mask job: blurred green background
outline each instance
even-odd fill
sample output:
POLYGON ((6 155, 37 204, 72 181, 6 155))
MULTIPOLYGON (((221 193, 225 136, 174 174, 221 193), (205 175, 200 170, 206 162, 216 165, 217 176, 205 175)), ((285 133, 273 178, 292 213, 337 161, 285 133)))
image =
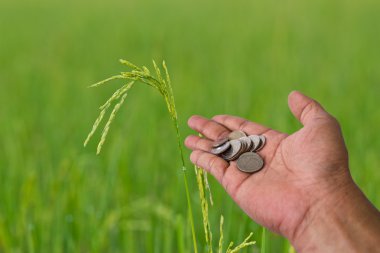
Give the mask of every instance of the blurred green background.
MULTIPOLYGON (((171 74, 182 134, 193 133, 186 125, 187 118, 194 113, 209 116, 226 113, 239 115, 289 133, 300 127, 287 108, 287 95, 291 90, 298 89, 317 99, 341 122, 350 154, 351 171, 355 180, 374 204, 380 208, 380 168, 378 128, 380 124, 380 61, 380 2, 376 0, 264 1, 137 0, 79 1, 24 1, 0 0, 0 252, 192 252, 191 236, 188 224, 185 194, 173 127, 163 101, 156 91, 144 85, 135 85, 113 125, 108 139, 100 156, 95 155, 98 135, 85 150, 82 144, 98 113, 98 108, 121 83, 116 82, 98 89, 87 89, 88 85, 126 69, 117 62, 121 57, 140 65, 150 65, 151 59, 166 60, 171 74)), ((244 252, 259 252, 261 231, 230 199, 217 183, 210 179, 215 204, 210 213, 215 239, 219 238, 218 225, 220 214, 225 215, 225 239, 240 242, 252 230, 258 245, 244 252)), ((202 222, 194 173, 188 161, 190 186, 200 253, 204 244, 202 222)), ((267 247, 269 252, 288 252, 287 243, 279 235, 270 234, 267 247)))

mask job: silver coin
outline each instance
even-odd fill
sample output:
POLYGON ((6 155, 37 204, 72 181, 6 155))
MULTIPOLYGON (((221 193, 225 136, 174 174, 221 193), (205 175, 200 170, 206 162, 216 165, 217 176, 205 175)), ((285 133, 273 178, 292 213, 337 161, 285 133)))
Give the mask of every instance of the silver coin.
POLYGON ((260 142, 261 140, 260 147, 259 147, 254 151, 258 151, 261 150, 264 146, 266 142, 266 137, 263 135, 258 136, 260 137, 260 142))
POLYGON ((244 138, 241 138, 237 139, 241 144, 242 145, 241 150, 245 150, 247 146, 247 143, 242 139, 244 138))
POLYGON ((243 151, 245 152, 249 151, 251 148, 253 144, 252 140, 248 137, 243 137, 239 139, 242 143, 243 141, 245 145, 244 144, 243 151))
POLYGON ((260 137, 260 141, 259 144, 256 148, 254 152, 256 152, 260 149, 261 149, 263 143, 260 137))
POLYGON ((228 161, 230 161, 237 158, 237 156, 241 151, 242 145, 240 141, 236 140, 233 140, 229 142, 230 144, 230 148, 228 149, 223 153, 222 154, 222 158, 228 161))
POLYGON ((246 150, 248 145, 244 140, 240 139, 237 140, 240 141, 241 145, 241 147, 239 151, 234 156, 229 159, 232 160, 232 161, 238 159, 241 154, 247 151, 244 150, 246 150))
POLYGON ((228 137, 223 137, 225 138, 221 138, 213 142, 213 143, 212 147, 215 148, 221 146, 230 140, 229 139, 228 137))
POLYGON ((249 173, 253 173, 258 171, 263 168, 264 162, 262 158, 256 153, 251 152, 247 152, 243 154, 242 154, 237 161, 237 166, 239 170, 245 172, 249 173))
POLYGON ((253 145, 250 151, 255 151, 259 148, 261 141, 260 137, 257 135, 250 135, 249 137, 253 143, 253 145))
POLYGON ((215 155, 217 155, 221 154, 226 151, 226 150, 230 148, 231 145, 230 142, 226 142, 220 146, 216 147, 211 149, 211 153, 215 155))
POLYGON ((239 158, 239 157, 242 153, 242 152, 241 148, 237 153, 228 157, 226 157, 222 155, 222 158, 226 160, 227 161, 234 161, 239 158))
POLYGON ((236 130, 232 132, 228 135, 229 140, 234 140, 238 139, 242 137, 246 137, 247 136, 244 132, 239 130, 236 130))

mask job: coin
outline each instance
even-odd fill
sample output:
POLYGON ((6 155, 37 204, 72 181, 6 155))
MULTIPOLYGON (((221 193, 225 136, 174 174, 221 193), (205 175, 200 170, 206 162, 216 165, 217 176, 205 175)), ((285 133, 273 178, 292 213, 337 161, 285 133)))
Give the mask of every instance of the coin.
POLYGON ((247 144, 242 138, 238 138, 240 139, 237 139, 241 144, 242 145, 241 150, 245 150, 247 146, 247 144))
POLYGON ((215 148, 221 146, 230 140, 229 139, 228 137, 223 137, 225 138, 221 138, 213 142, 213 143, 212 147, 215 148))
POLYGON ((226 142, 220 146, 216 147, 211 149, 211 153, 215 155, 218 155, 224 152, 228 149, 229 149, 231 145, 230 142, 226 142))
POLYGON ((251 152, 247 152, 243 154, 242 154, 237 161, 237 166, 240 171, 249 173, 253 173, 258 171, 263 168, 264 162, 262 158, 256 153, 251 152))
POLYGON ((247 136, 244 132, 239 130, 236 130, 232 132, 228 135, 229 140, 234 140, 238 139, 242 137, 246 137, 247 136))
POLYGON ((243 150, 244 148, 244 152, 246 152, 250 150, 253 144, 252 140, 248 137, 240 137, 242 138, 238 139, 239 141, 244 143, 245 144, 243 150))
POLYGON ((257 151, 261 150, 264 146, 266 142, 266 137, 263 135, 258 136, 260 137, 260 142, 261 140, 260 144, 260 148, 259 146, 255 151, 257 151))
POLYGON ((253 145, 251 149, 250 150, 250 151, 254 151, 258 148, 259 148, 261 140, 259 136, 257 135, 250 135, 249 137, 253 143, 253 145))
POLYGON ((228 161, 230 161, 237 158, 237 156, 241 150, 242 146, 241 142, 237 140, 233 140, 229 142, 230 144, 230 148, 228 149, 223 153, 222 154, 222 158, 228 161))
POLYGON ((229 159, 232 160, 232 161, 237 159, 242 153, 246 152, 247 147, 248 145, 244 140, 240 139, 237 140, 241 143, 241 147, 239 151, 234 156, 229 159))

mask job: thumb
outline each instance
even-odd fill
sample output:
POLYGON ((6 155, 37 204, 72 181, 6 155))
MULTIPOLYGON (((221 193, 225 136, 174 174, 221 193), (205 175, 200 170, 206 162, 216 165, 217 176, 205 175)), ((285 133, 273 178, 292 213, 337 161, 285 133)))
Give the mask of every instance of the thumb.
POLYGON ((297 91, 294 91, 289 94, 288 99, 288 104, 291 111, 296 118, 304 125, 308 125, 315 120, 320 119, 330 119, 332 118, 317 101, 316 101, 297 91))

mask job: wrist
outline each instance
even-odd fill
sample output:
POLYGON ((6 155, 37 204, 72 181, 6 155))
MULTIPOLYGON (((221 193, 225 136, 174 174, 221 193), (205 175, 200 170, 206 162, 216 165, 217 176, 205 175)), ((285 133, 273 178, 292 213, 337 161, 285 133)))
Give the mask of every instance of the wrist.
POLYGON ((363 252, 364 248, 366 252, 373 252, 374 247, 378 246, 377 242, 380 238, 380 220, 379 213, 366 198, 349 176, 348 179, 332 188, 332 191, 326 190, 310 208, 290 240, 297 250, 297 252, 363 252))

